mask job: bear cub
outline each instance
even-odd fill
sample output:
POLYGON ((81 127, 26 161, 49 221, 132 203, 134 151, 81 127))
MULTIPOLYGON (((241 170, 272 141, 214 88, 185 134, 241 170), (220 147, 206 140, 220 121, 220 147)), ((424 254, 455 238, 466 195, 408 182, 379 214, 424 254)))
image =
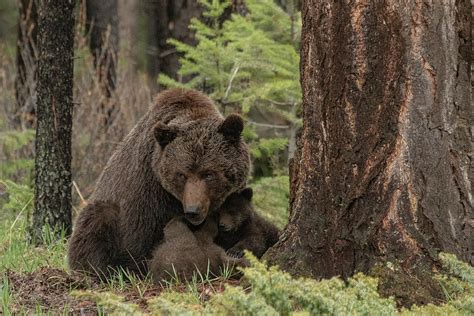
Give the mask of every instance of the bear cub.
POLYGON ((149 269, 155 283, 173 278, 176 275, 180 278, 189 280, 197 270, 204 275, 208 270, 215 275, 219 274, 219 270, 225 266, 246 266, 246 259, 239 259, 230 257, 226 254, 224 249, 214 243, 214 240, 218 233, 218 225, 215 219, 209 218, 194 231, 189 227, 182 217, 175 217, 164 227, 164 237, 161 243, 157 246, 153 252, 152 259, 149 264, 149 269))
POLYGON ((245 250, 251 251, 257 258, 261 258, 266 251, 278 241, 279 231, 277 227, 260 216, 255 211, 252 204, 253 190, 250 188, 246 188, 241 191, 230 195, 218 211, 219 215, 219 232, 216 241, 217 244, 227 250, 227 254, 232 257, 239 258, 243 256, 245 250))

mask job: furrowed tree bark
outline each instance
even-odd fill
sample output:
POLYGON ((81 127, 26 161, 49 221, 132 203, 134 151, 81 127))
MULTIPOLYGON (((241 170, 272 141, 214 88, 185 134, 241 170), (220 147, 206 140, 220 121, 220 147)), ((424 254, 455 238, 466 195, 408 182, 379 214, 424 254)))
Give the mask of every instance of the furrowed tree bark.
POLYGON ((305 0, 303 4, 303 19, 301 65, 301 80, 303 92, 303 129, 298 141, 298 148, 291 171, 290 221, 280 240, 267 254, 269 261, 295 274, 327 278, 338 275, 347 277, 358 271, 374 274, 382 278, 381 293, 395 296, 400 304, 422 303, 440 296, 437 282, 432 280, 432 272, 440 267, 437 257, 439 251, 454 253, 461 259, 473 263, 474 240, 473 235, 474 123, 470 97, 471 33, 471 3, 467 1, 338 1, 305 0))
POLYGON ((37 94, 38 98, 37 115, 38 119, 37 124, 35 148, 36 152, 35 163, 35 205, 33 215, 32 236, 35 242, 42 242, 42 231, 46 225, 55 230, 64 229, 67 235, 71 230, 71 140, 73 97, 73 57, 74 35, 74 18, 73 14, 74 0, 44 0, 39 3, 39 20, 38 39, 39 49, 37 94))
POLYGON ((18 0, 19 12, 17 47, 16 58, 17 74, 15 81, 15 95, 17 107, 14 120, 16 125, 25 128, 31 128, 35 126, 36 122, 36 91, 37 51, 37 26, 38 20, 36 0, 18 0))

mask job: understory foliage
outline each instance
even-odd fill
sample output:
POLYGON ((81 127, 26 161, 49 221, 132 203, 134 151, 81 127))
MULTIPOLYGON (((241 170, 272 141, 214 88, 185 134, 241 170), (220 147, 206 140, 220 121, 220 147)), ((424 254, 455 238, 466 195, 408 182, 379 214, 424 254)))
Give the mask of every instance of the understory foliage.
POLYGON ((32 183, 32 178, 34 161, 32 157, 32 144, 35 135, 34 131, 29 129, 21 131, 13 130, 8 130, 2 131, 0 130, 0 211, 4 211, 0 213, 0 220, 7 216, 4 212, 8 212, 25 211, 26 207, 32 203, 33 196, 32 183))
POLYGON ((289 189, 289 176, 278 176, 276 177, 268 177, 260 178, 250 185, 254 190, 253 203, 257 212, 266 219, 277 226, 278 228, 283 229, 288 221, 288 211, 289 189))
MULTIPOLYGON (((212 295, 210 299, 203 301, 194 293, 189 291, 181 292, 166 290, 157 297, 146 301, 151 314, 184 315, 275 315, 301 313, 305 314, 344 315, 444 315, 466 315, 474 313, 474 268, 467 264, 459 261, 451 254, 439 254, 446 272, 435 276, 446 288, 446 304, 439 305, 414 306, 410 309, 397 310, 394 299, 380 297, 377 290, 379 280, 358 273, 346 282, 338 278, 319 281, 306 278, 295 278, 275 267, 269 267, 248 253, 246 255, 251 264, 248 268, 243 269, 244 276, 240 286, 227 285, 224 291, 212 295)), ((137 305, 126 303, 123 297, 107 292, 103 293, 91 292, 75 292, 77 296, 97 301, 107 311, 117 313, 144 313, 137 305)))

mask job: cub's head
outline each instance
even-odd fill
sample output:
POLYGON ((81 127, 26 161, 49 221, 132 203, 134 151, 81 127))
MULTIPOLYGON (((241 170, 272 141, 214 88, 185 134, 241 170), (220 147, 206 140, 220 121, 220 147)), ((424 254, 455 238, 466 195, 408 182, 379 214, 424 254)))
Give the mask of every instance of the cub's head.
POLYGON ((193 225, 199 225, 206 219, 208 215, 218 209, 230 194, 244 188, 250 170, 250 160, 248 147, 241 139, 243 124, 242 118, 235 114, 231 114, 224 120, 214 119, 195 121, 180 125, 165 125, 159 122, 154 129, 154 136, 157 143, 153 159, 153 170, 164 188, 182 203, 185 218, 193 225))
POLYGON ((234 231, 238 230, 247 219, 251 216, 253 209, 251 202, 253 194, 252 188, 246 188, 241 191, 231 194, 223 204, 219 210, 219 226, 222 230, 227 231, 234 231))

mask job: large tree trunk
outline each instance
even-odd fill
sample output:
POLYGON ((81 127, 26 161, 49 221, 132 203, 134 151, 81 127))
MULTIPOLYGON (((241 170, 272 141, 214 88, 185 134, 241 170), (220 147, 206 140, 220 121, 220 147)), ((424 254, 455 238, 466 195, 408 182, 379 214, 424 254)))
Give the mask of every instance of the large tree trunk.
POLYGON ((291 172, 290 221, 279 242, 268 254, 270 261, 293 273, 325 278, 338 275, 346 277, 358 271, 370 272, 392 283, 381 291, 395 296, 402 303, 422 302, 437 295, 437 283, 431 280, 432 269, 438 267, 437 252, 442 251, 450 252, 467 261, 473 262, 473 193, 472 182, 474 178, 473 135, 473 112, 470 101, 471 27, 471 5, 469 1, 352 1, 327 1, 303 0, 303 25, 301 61, 304 125, 291 172), (393 269, 378 266, 388 261, 393 264, 393 269))
POLYGON ((74 18, 73 14, 74 0, 42 0, 39 4, 39 28, 38 33, 39 53, 38 68, 39 66, 37 92, 38 96, 36 141, 35 146, 36 153, 35 164, 35 206, 33 216, 32 234, 36 242, 42 242, 42 228, 48 224, 50 228, 57 229, 64 228, 67 234, 71 229, 71 135, 73 102, 72 98, 73 78, 74 18))
POLYGON ((19 12, 17 47, 16 57, 17 71, 17 75, 15 79, 15 94, 17 106, 15 116, 15 124, 24 128, 30 128, 35 126, 36 122, 36 84, 37 62, 37 26, 38 18, 37 13, 36 0, 18 0, 19 12))

